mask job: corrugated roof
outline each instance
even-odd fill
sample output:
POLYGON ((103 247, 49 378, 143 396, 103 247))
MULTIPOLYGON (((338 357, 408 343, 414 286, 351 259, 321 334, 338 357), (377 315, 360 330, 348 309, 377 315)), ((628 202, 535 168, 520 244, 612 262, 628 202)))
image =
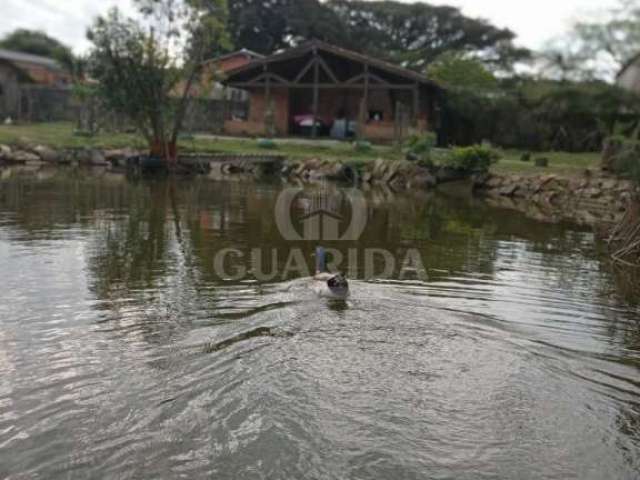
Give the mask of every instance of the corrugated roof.
POLYGON ((55 60, 45 57, 21 52, 3 49, 0 49, 0 59, 9 60, 7 61, 16 62, 29 63, 38 65, 55 70, 62 70, 60 64, 55 60))

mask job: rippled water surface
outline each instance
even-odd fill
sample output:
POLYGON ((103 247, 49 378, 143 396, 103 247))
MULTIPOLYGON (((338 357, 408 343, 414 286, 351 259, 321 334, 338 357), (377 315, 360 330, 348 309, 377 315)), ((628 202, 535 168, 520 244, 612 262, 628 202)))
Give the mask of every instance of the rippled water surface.
POLYGON ((637 478, 640 466, 640 331, 638 309, 616 282, 589 229, 535 222, 513 211, 494 209, 462 192, 442 192, 435 195, 396 195, 380 190, 366 192, 367 226, 359 241, 329 244, 347 255, 349 249, 384 248, 400 259, 410 247, 419 251, 429 278, 365 279, 363 261, 350 268, 352 297, 344 303, 315 297, 291 271, 268 280, 220 278, 215 269, 215 253, 225 248, 265 251, 276 272, 286 271, 288 252, 298 248, 309 261, 315 242, 284 241, 273 217, 281 184, 207 179, 135 181, 113 173, 60 170, 29 172, 2 169, 0 189, 0 478, 245 478, 292 479, 527 478, 582 479, 637 478))

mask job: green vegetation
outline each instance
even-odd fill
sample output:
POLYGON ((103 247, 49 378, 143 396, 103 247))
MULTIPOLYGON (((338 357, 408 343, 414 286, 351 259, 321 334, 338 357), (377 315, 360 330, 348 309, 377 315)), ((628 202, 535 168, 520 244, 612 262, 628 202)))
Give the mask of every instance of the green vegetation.
POLYGON ((544 168, 548 167, 549 163, 549 159, 546 157, 538 157, 534 160, 534 164, 536 167, 540 167, 544 168))
MULTIPOLYGON (((41 144, 56 148, 132 148, 146 150, 147 144, 144 138, 136 134, 118 133, 102 133, 92 136, 77 135, 74 130, 74 124, 61 122, 9 126, 0 124, 0 144, 41 144)), ((315 157, 323 159, 362 162, 378 158, 397 160, 401 158, 401 154, 388 146, 372 145, 369 151, 363 152, 354 149, 350 142, 279 140, 275 138, 274 143, 277 147, 276 153, 295 159, 306 159, 315 157)), ((241 139, 197 135, 179 137, 178 142, 181 151, 188 152, 226 153, 243 154, 265 154, 264 150, 255 139, 241 139)))
POLYGON ((354 143, 353 147, 356 152, 365 153, 370 153, 372 150, 372 145, 369 141, 363 140, 359 140, 354 143))
POLYGON ((537 175, 542 174, 552 174, 566 176, 582 175, 586 169, 596 170, 600 168, 601 154, 596 152, 582 153, 552 152, 540 152, 528 158, 536 158, 543 157, 549 159, 549 165, 545 168, 535 166, 534 162, 530 161, 522 161, 523 152, 517 150, 504 150, 499 162, 492 166, 491 170, 496 173, 503 174, 537 175))
POLYGON ((236 48, 247 48, 263 54, 269 54, 276 50, 291 47, 307 39, 319 39, 338 46, 361 52, 420 70, 444 53, 453 51, 472 55, 482 59, 494 69, 508 71, 512 69, 514 61, 527 57, 530 53, 513 45, 514 33, 507 29, 498 28, 485 20, 467 17, 457 7, 433 5, 422 2, 407 3, 389 0, 366 1, 358 0, 271 0, 267 2, 251 0, 229 0, 229 33, 236 48))
MULTIPOLYGON (((640 96, 614 86, 611 81, 620 68, 640 51, 640 9, 635 1, 619 0, 617 6, 595 21, 577 23, 565 41, 540 54, 538 60, 539 76, 494 75, 489 63, 477 55, 463 50, 449 49, 427 66, 426 73, 449 88, 442 107, 443 133, 446 144, 467 145, 488 141, 503 148, 522 149, 533 152, 564 151, 576 152, 601 150, 604 139, 616 133, 616 124, 627 123, 632 131, 640 122, 640 96)), ((535 152, 530 160, 540 156, 535 152)))
POLYGON ((146 148, 146 143, 143 138, 137 135, 122 133, 102 134, 91 136, 84 134, 76 134, 75 125, 67 122, 58 122, 54 123, 39 123, 24 125, 0 125, 0 144, 40 144, 49 146, 53 148, 81 148, 85 147, 94 148, 146 148))
POLYGON ((262 139, 258 139, 257 144, 258 147, 262 149, 277 149, 278 145, 273 139, 269 138, 264 138, 262 139))
MULTIPOLYGON (((18 144, 23 143, 48 145, 54 148, 131 148, 143 150, 147 148, 146 141, 138 135, 123 133, 102 133, 88 137, 75 134, 73 124, 61 122, 10 126, 0 125, 0 144, 18 144)), ((305 142, 276 139, 277 153, 295 159, 317 158, 342 161, 348 164, 360 165, 365 162, 381 158, 389 160, 399 160, 404 156, 395 149, 387 146, 372 145, 369 152, 360 152, 354 149, 352 143, 325 141, 305 142)), ((533 158, 544 156, 549 159, 549 168, 538 168, 531 162, 523 162, 521 158, 524 152, 517 150, 501 150, 501 160, 491 166, 491 171, 503 174, 511 173, 532 175, 544 173, 563 175, 581 175, 585 169, 599 169, 601 157, 599 153, 540 152, 535 154, 533 158)), ((193 152, 247 154, 264 154, 264 149, 253 139, 236 139, 197 135, 180 137, 179 144, 182 151, 193 152)), ((450 150, 433 148, 429 157, 437 164, 446 162, 450 150)))
POLYGON ((488 145, 475 145, 467 147, 454 147, 450 149, 441 149, 435 148, 436 140, 436 136, 431 132, 421 135, 415 135, 409 138, 405 145, 406 154, 406 158, 410 160, 417 161, 419 165, 430 169, 436 166, 445 167, 466 174, 487 172, 491 166, 498 161, 501 156, 497 150, 488 145))
POLYGON ((564 80, 575 80, 579 81, 597 79, 608 81, 614 78, 626 64, 640 52, 640 7, 635 0, 618 0, 617 4, 589 20, 576 22, 564 41, 552 44, 544 54, 547 63, 544 74, 564 80))
POLYGON ((448 52, 443 54, 434 62, 427 67, 427 75, 447 88, 472 89, 475 91, 488 91, 495 90, 498 86, 498 81, 494 75, 486 68, 482 62, 457 52, 448 52))
POLYGON ((485 145, 477 145, 466 147, 454 147, 444 161, 443 165, 456 170, 469 173, 483 173, 488 171, 490 167, 500 159, 500 155, 496 150, 489 146, 485 145))
POLYGON ((71 48, 56 39, 51 37, 44 32, 24 29, 17 29, 3 37, 0 41, 0 48, 41 56, 55 60, 62 66, 72 73, 74 73, 77 59, 74 56, 71 48))
POLYGON ((603 167, 608 169, 621 176, 627 177, 632 179, 640 185, 640 141, 633 137, 629 137, 621 135, 616 135, 607 139, 605 150, 606 154, 603 157, 603 167))
POLYGON ((553 150, 575 152, 600 150, 604 139, 611 135, 616 125, 622 122, 634 123, 640 118, 640 97, 617 87, 600 82, 580 83, 525 79, 502 80, 500 89, 489 92, 467 88, 451 88, 447 94, 444 118, 444 133, 447 143, 458 145, 469 145, 487 140, 504 148, 521 149, 536 152, 553 150))
POLYGON ((424 163, 430 162, 431 153, 437 142, 437 136, 432 132, 428 132, 421 135, 413 135, 406 141, 405 145, 408 157, 416 159, 424 163))
POLYGON ((191 90, 202 75, 203 64, 213 44, 226 44, 226 0, 134 0, 134 4, 140 12, 140 19, 124 18, 117 8, 110 10, 108 14, 95 20, 87 35, 93 46, 90 52, 90 74, 97 82, 97 93, 108 108, 130 120, 140 134, 146 139, 152 153, 164 157, 168 160, 175 160, 177 139, 182 129, 189 102, 193 97, 191 90))

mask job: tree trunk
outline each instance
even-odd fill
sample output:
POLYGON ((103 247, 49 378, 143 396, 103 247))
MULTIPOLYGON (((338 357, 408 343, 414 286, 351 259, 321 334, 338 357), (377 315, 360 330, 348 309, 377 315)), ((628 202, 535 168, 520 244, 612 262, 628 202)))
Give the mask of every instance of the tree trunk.
POLYGON ((150 155, 160 157, 166 159, 168 164, 175 164, 177 160, 177 143, 172 141, 168 142, 162 139, 157 138, 153 140, 150 146, 150 155))

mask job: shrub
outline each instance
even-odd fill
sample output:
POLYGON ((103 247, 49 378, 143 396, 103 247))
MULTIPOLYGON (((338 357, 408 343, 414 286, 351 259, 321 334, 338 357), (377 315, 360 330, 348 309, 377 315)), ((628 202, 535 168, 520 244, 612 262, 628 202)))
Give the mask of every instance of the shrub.
POLYGON ((434 161, 430 158, 423 158, 419 160, 418 159, 417 165, 423 168, 430 169, 428 170, 433 170, 435 166, 434 161))
POLYGON ((371 143, 369 141, 363 140, 359 140, 354 143, 354 150, 358 152, 367 152, 371 151, 372 147, 371 143))
POLYGON ((277 149, 278 147, 276 143, 271 139, 259 139, 257 143, 258 147, 264 149, 277 149))
POLYGON ((435 133, 431 132, 427 132, 419 135, 412 135, 405 141, 406 157, 408 160, 429 161, 430 159, 432 149, 437 145, 437 137, 435 133))
POLYGON ((545 157, 540 157, 535 159, 535 166, 540 167, 548 167, 549 163, 549 159, 545 157))
POLYGON ((524 152, 521 156, 521 161, 525 162, 529 162, 531 159, 531 153, 529 152, 524 152))
POLYGON ((94 133, 88 130, 79 130, 77 129, 73 131, 73 135, 75 136, 82 137, 90 137, 94 136, 94 133))
POLYGON ((617 137, 607 140, 610 145, 615 145, 614 151, 610 152, 611 158, 611 164, 614 173, 628 177, 640 185, 640 141, 627 138, 621 138, 617 137))
POLYGON ((444 166, 468 173, 483 173, 487 171, 491 165, 499 160, 500 156, 498 152, 490 146, 484 145, 477 145, 468 147, 457 147, 453 148, 444 162, 444 166))

